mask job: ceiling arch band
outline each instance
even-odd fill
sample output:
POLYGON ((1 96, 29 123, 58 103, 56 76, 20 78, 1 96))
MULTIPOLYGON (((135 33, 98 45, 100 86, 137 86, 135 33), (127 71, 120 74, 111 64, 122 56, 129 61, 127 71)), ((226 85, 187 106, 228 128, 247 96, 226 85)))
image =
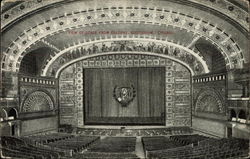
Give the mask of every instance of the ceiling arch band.
POLYGON ((3 57, 1 66, 3 70, 10 71, 18 72, 20 64, 22 58, 25 54, 25 50, 38 41, 45 37, 56 33, 60 31, 65 31, 71 28, 77 28, 87 26, 97 25, 101 24, 124 23, 139 23, 155 25, 163 25, 177 27, 181 28, 205 38, 212 41, 218 48, 221 52, 225 58, 226 64, 228 69, 237 68, 242 68, 244 59, 242 51, 238 45, 231 37, 232 36, 228 34, 223 30, 219 28, 215 25, 203 19, 196 18, 188 15, 183 15, 175 12, 164 10, 158 11, 158 9, 152 10, 136 9, 138 10, 130 9, 121 9, 103 8, 102 10, 82 11, 76 14, 72 13, 65 14, 64 16, 53 18, 37 25, 24 31, 14 42, 10 44, 8 48, 5 52, 3 57))
MULTIPOLYGON (((66 2, 65 0, 55 0, 51 1, 43 0, 37 0, 35 1, 24 1, 21 3, 4 12, 5 13, 1 15, 1 29, 3 29, 9 25, 22 17, 43 9, 47 8, 50 6, 52 6, 63 3, 69 3, 74 1, 70 1, 66 2)), ((245 29, 249 31, 249 23, 248 12, 236 5, 226 0, 222 0, 218 1, 214 0, 207 1, 209 0, 188 0, 190 1, 185 3, 193 3, 208 7, 213 9, 225 15, 229 15, 232 19, 242 25, 245 29)), ((171 0, 169 1, 173 2, 175 1, 171 0)))

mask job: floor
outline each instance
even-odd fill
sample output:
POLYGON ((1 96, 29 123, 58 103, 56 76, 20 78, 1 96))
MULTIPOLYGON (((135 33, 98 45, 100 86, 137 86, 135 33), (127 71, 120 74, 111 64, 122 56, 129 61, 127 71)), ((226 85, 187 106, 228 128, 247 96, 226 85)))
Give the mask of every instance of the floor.
POLYGON ((143 147, 142 140, 141 142, 141 137, 137 137, 136 141, 136 145, 135 152, 138 157, 142 158, 146 158, 145 153, 143 147))

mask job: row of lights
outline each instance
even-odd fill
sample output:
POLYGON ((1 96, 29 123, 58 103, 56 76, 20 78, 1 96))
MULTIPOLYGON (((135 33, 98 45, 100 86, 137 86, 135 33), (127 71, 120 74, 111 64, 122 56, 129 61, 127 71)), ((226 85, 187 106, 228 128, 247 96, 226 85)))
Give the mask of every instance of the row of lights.
MULTIPOLYGON (((232 12, 234 10, 234 6, 228 6, 227 9, 232 12)), ((20 11, 21 10, 25 9, 25 6, 24 5, 20 5, 19 9, 20 7, 20 11)), ((4 17, 6 19, 10 18, 9 17, 9 14, 5 14, 4 17)), ((246 22, 249 23, 249 17, 246 17, 246 22)), ((217 0, 210 0, 211 3, 212 1, 212 3, 216 1, 217 0)), ((38 3, 42 2, 42 0, 37 0, 38 3)), ((130 16, 134 16, 134 13, 131 13, 130 16)), ((117 13, 116 16, 119 16, 121 14, 117 13)), ((150 16, 148 15, 148 14, 144 16, 146 17, 150 16)), ((162 20, 164 17, 164 15, 163 18, 162 17, 162 16, 160 17, 162 20)), ((102 17, 105 17, 105 15, 102 15, 102 17)), ((91 19, 91 17, 88 17, 88 19, 91 19)))
POLYGON ((212 81, 225 80, 226 79, 226 75, 219 75, 215 76, 209 77, 204 77, 192 80, 195 82, 193 83, 196 83, 208 82, 212 81))
POLYGON ((33 78, 27 77, 21 77, 20 81, 23 82, 33 83, 42 84, 55 85, 55 82, 53 81, 46 80, 33 78))

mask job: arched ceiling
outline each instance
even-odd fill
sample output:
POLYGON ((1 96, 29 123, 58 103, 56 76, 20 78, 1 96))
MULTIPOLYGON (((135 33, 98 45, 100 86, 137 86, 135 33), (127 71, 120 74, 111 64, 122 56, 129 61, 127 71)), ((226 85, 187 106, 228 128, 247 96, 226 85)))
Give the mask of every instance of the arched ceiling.
POLYGON ((249 49, 248 45, 249 21, 247 7, 242 7, 245 3, 237 3, 233 0, 169 0, 162 1, 122 0, 117 1, 111 0, 106 0, 102 2, 95 0, 77 0, 73 1, 55 0, 34 0, 32 1, 26 1, 5 7, 3 11, 1 23, 2 34, 1 47, 1 67, 3 71, 19 72, 21 61, 26 54, 42 47, 48 47, 54 51, 48 58, 41 75, 46 75, 49 68, 59 57, 65 53, 72 52, 77 49, 82 48, 89 43, 99 43, 103 40, 110 41, 124 40, 142 42, 149 41, 158 42, 165 46, 173 46, 180 48, 196 58, 203 66, 203 73, 208 73, 211 67, 206 61, 206 57, 195 46, 196 42, 201 39, 205 39, 209 45, 215 46, 223 56, 228 70, 236 68, 243 68, 244 64, 249 62, 249 49))

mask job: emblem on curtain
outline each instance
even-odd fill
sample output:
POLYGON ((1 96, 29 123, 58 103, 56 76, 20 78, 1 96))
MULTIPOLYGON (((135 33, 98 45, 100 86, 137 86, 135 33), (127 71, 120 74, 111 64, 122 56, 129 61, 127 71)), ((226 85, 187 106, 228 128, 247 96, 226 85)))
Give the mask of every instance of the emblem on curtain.
POLYGON ((131 87, 121 87, 115 86, 114 88, 113 95, 117 102, 121 104, 124 108, 125 107, 131 102, 132 102, 136 95, 135 92, 136 92, 134 87, 132 84, 131 87))

